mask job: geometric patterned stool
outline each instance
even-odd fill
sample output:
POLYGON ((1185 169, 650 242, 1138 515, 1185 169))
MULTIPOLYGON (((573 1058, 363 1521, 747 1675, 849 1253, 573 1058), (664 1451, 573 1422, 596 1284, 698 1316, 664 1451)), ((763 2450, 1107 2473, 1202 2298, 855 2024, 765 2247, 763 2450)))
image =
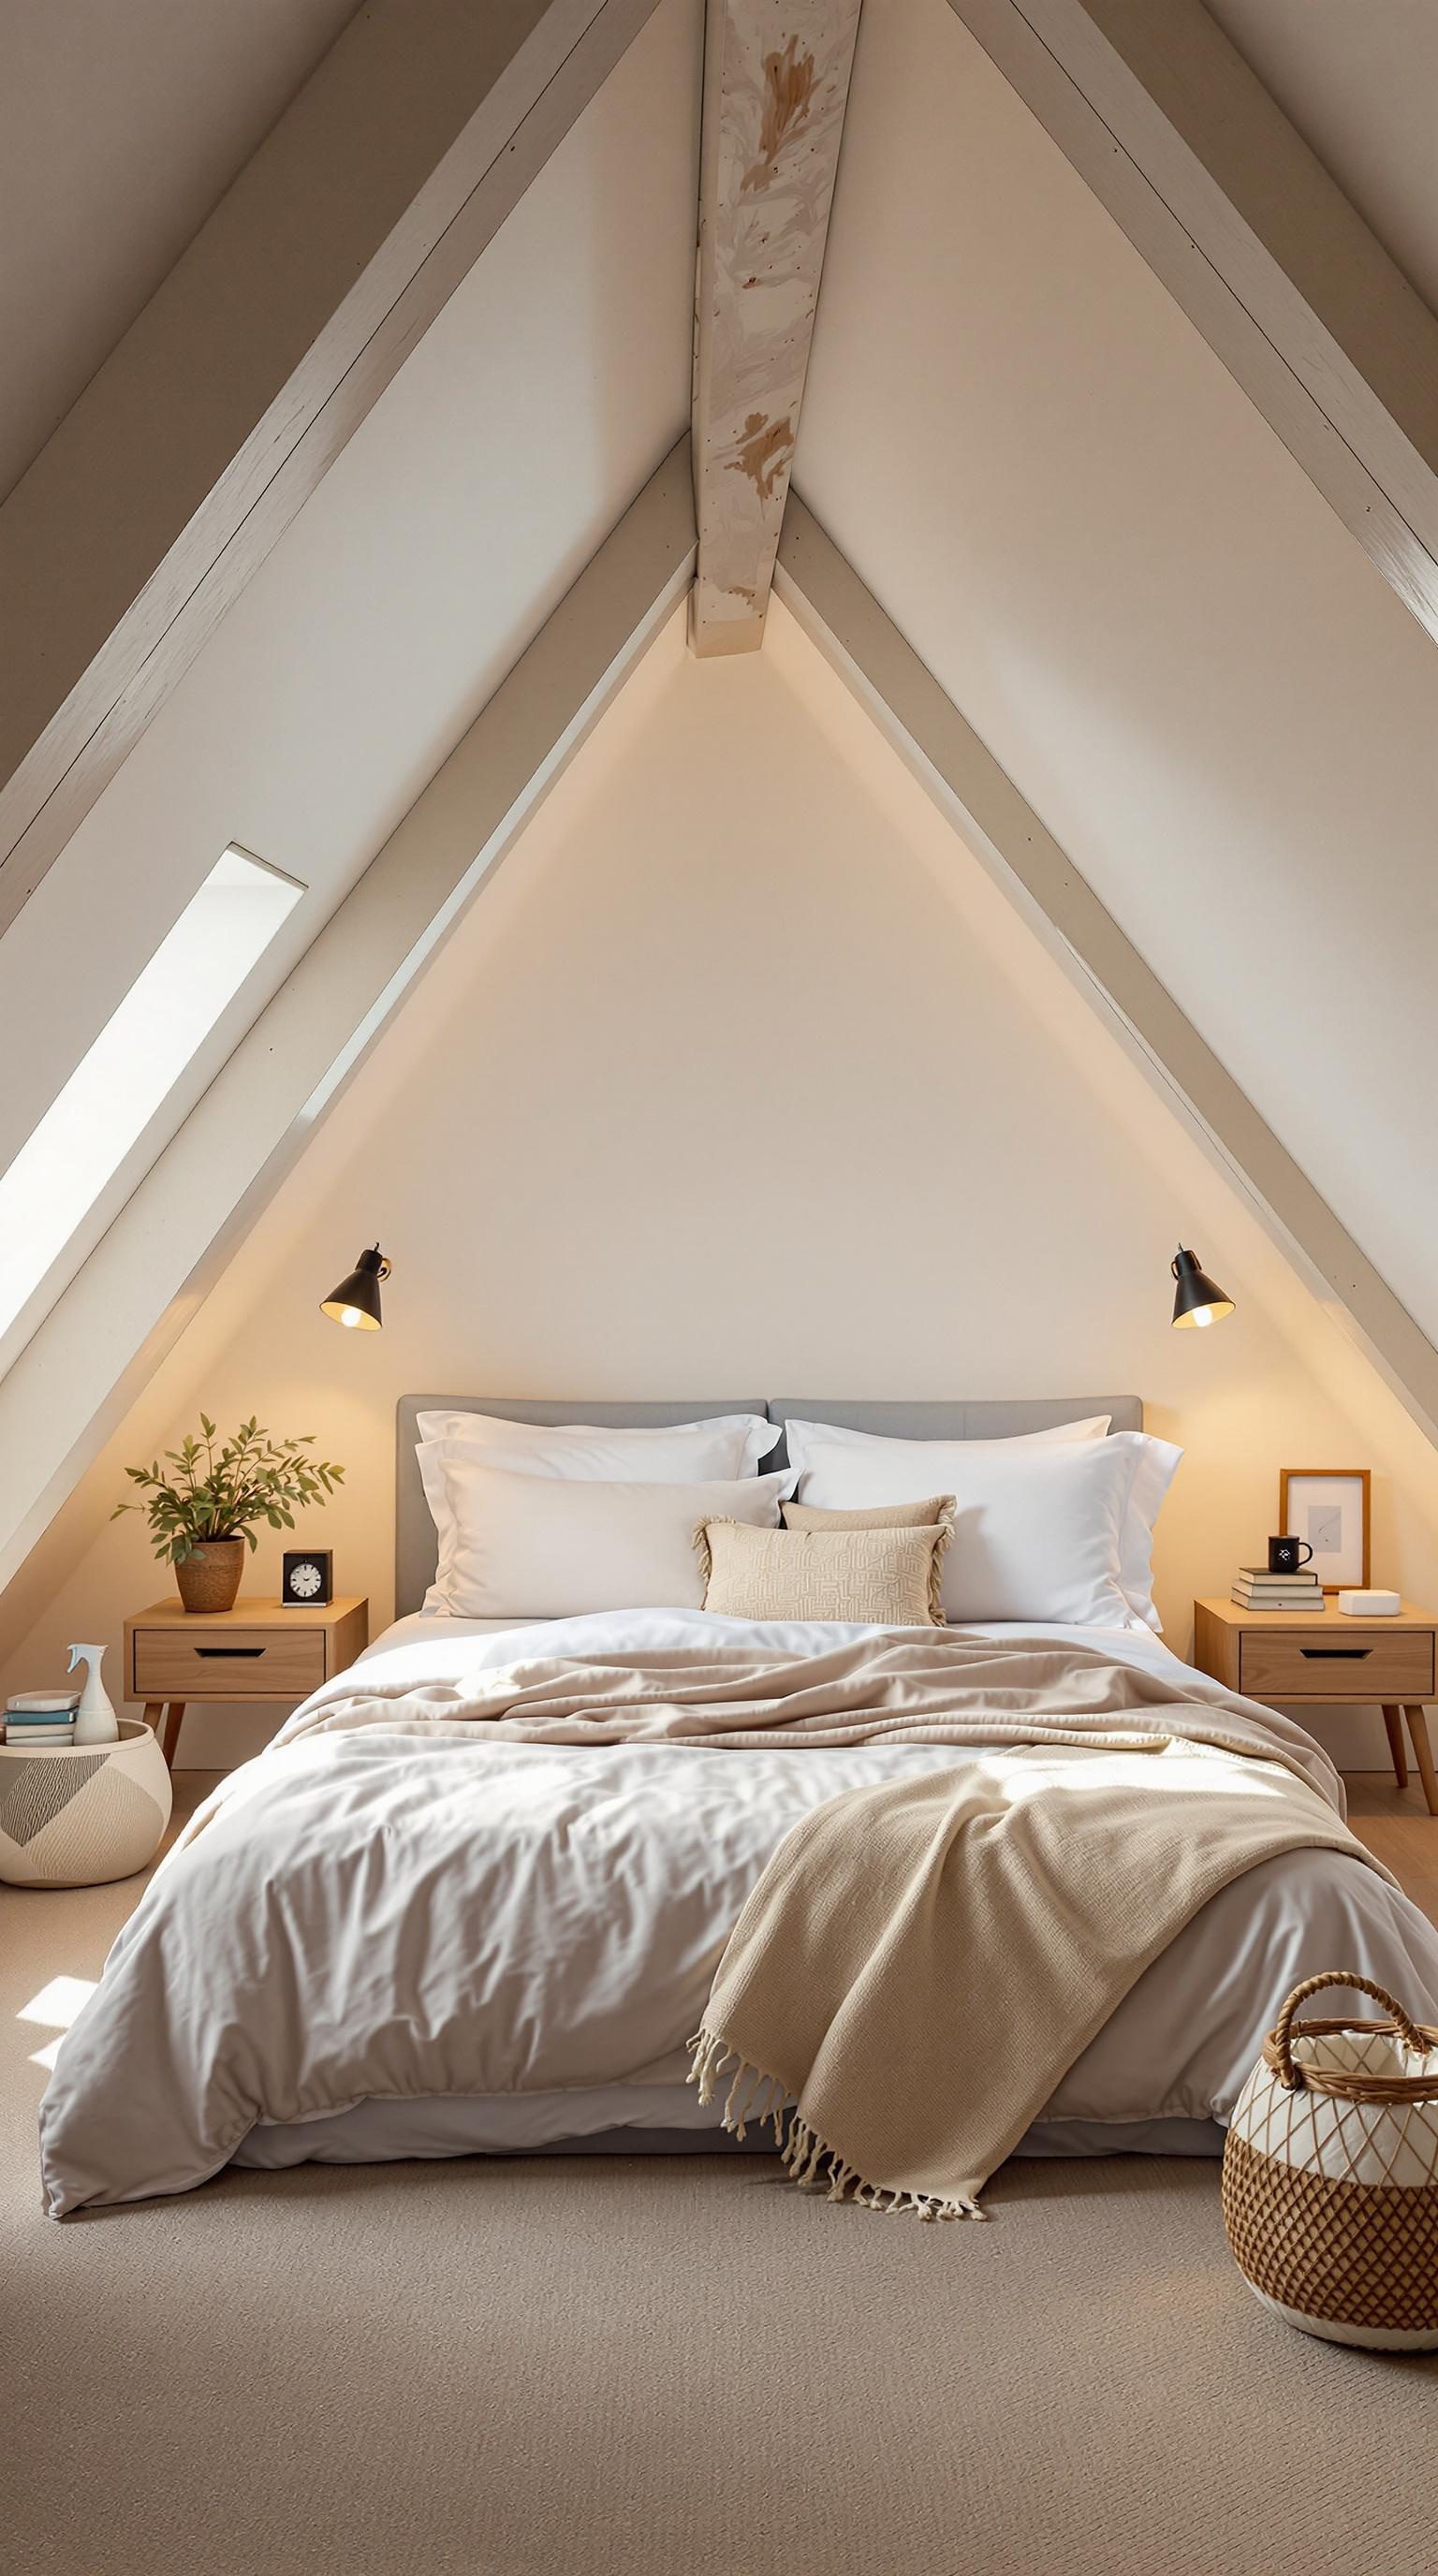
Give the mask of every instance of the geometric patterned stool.
POLYGON ((173 1806, 170 1775, 152 1729, 140 1722, 121 1719, 118 1743, 32 1752, 21 1746, 0 1744, 0 1880, 16 1886, 58 1887, 100 1884, 132 1875, 148 1865, 162 1837, 173 1806))

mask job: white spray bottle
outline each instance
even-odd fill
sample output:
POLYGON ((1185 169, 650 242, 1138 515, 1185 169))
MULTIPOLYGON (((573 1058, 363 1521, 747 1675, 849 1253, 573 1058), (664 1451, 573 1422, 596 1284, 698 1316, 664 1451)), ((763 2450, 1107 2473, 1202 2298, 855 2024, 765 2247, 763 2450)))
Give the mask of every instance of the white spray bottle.
POLYGON ((72 1644, 68 1669, 72 1673, 81 1661, 86 1665, 86 1678, 76 1716, 75 1745, 94 1745, 117 1742, 119 1729, 115 1710, 101 1680, 101 1666, 106 1649, 103 1645, 72 1644))

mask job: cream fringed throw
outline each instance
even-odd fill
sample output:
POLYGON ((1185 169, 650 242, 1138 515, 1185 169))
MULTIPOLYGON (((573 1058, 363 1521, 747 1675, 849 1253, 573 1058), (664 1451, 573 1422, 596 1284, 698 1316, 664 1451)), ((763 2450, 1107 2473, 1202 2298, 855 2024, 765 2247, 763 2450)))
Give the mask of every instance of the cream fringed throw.
POLYGON ((798 2100, 783 2156, 799 2184, 931 2219, 981 2215, 977 2195, 1143 1971, 1219 1888, 1277 1852, 1315 1843, 1353 1849, 1353 1837, 1305 1788, 1273 1765, 1170 1741, 1153 1756, 1096 1753, 1064 1757, 1038 1774, 1003 1758, 845 1793, 801 1820, 777 1850, 729 1939, 692 2052, 701 2101, 727 2083, 725 2126, 744 2136, 747 2119, 771 2119, 779 2135, 786 2099, 798 2100))

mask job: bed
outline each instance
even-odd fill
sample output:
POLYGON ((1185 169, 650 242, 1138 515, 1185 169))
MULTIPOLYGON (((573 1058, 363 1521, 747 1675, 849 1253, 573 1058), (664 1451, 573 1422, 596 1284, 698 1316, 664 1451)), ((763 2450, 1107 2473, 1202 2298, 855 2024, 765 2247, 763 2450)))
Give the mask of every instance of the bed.
MULTIPOLYGON (((751 1413, 915 1440, 1003 1440, 1102 1414, 1117 1434, 1142 1430, 1142 1406, 1126 1395, 1004 1403, 827 1404, 813 1398, 632 1406, 419 1396, 400 1401, 397 1444, 396 1617, 347 1677, 351 1702, 376 1721, 343 1734, 316 1733, 308 1702, 265 1753, 226 1779, 149 1887, 61 2052, 42 2112, 42 2158, 49 2213, 188 2189, 222 2168, 464 2155, 734 2149, 720 2115, 687 2081, 689 2049, 722 1948, 747 1895, 790 1826, 844 1789, 937 1768, 932 1743, 698 1745, 469 1741, 438 1717, 402 1738, 385 1713, 487 1688, 535 1655, 622 1664, 627 1656, 762 1651, 800 1666, 866 1634, 831 1622, 755 1624, 688 1607, 609 1610, 525 1625, 425 1610, 437 1545, 416 1462, 416 1418, 441 1407, 524 1423, 656 1427, 751 1413)), ((1024 2154, 1213 2153, 1277 2002, 1298 1979, 1339 1964, 1358 1968, 1438 2020, 1438 1934, 1384 1875, 1330 1849, 1288 1851, 1237 1878, 1202 1908, 1072 2064, 1019 2148, 1024 2154)), ((1229 1699, 1136 1618, 1102 1629, 1028 1624, 1019 1645, 1101 1647, 1117 1666, 1182 1682, 1196 1700, 1229 1699)), ((1341 1793, 1321 1751, 1292 1722, 1243 1702, 1246 1721, 1341 1810, 1341 1793)), ((973 1634, 1005 1639, 1005 1623, 976 1623, 973 1634)))

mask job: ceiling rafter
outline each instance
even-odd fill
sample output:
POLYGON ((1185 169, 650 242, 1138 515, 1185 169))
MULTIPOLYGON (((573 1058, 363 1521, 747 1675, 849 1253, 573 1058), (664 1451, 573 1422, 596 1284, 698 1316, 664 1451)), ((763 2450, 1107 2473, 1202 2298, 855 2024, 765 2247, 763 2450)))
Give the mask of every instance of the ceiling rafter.
POLYGON ((693 446, 699 555, 690 631, 693 650, 703 657, 759 648, 797 433, 823 261, 861 0, 707 0, 694 361, 693 446))
POLYGON ((370 0, 343 32, 0 509, 0 932, 14 918, 183 672, 658 4, 647 0, 370 0))
POLYGON ((1128 937, 797 493, 791 493, 779 553, 775 589, 1003 890, 1230 1177, 1237 1179, 1281 1249, 1330 1310, 1347 1322, 1367 1355, 1428 1437, 1438 1443, 1438 1351, 1128 937))
POLYGON ((1438 640, 1438 321, 1200 0, 949 0, 949 4, 1170 292, 1412 614, 1438 640))

